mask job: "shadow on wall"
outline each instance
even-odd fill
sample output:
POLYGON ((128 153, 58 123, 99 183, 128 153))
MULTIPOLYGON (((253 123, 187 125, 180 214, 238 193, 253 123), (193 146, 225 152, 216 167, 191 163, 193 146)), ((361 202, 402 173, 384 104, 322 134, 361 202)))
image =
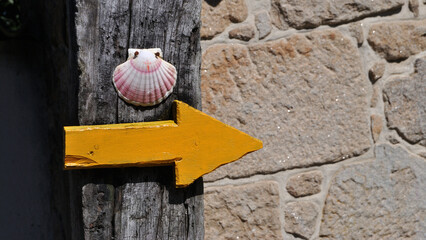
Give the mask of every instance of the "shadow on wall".
POLYGON ((0 11, 2 15, 0 22, 0 88, 3 92, 0 96, 0 196, 0 239, 65 239, 66 233, 63 215, 67 210, 67 201, 56 201, 54 196, 63 195, 63 200, 67 199, 65 189, 63 185, 65 177, 62 171, 58 171, 61 167, 60 157, 62 149, 60 131, 53 131, 59 126, 53 103, 60 102, 53 98, 58 95, 46 72, 44 45, 45 41, 43 32, 42 17, 37 15, 43 11, 37 11, 41 6, 38 1, 27 1, 23 0, 18 7, 15 1, 0 1, 0 11))

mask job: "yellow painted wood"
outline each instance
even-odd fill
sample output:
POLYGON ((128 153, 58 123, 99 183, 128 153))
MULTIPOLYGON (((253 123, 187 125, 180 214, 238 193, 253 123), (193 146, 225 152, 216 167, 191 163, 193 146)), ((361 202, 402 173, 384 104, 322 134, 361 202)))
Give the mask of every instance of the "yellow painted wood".
POLYGON ((104 167, 147 166, 168 165, 175 164, 176 187, 185 187, 201 176, 212 171, 222 165, 236 160, 248 153, 262 148, 262 142, 199 111, 180 101, 175 101, 176 112, 175 121, 164 121, 106 125, 78 126, 64 127, 65 133, 65 169, 99 168, 104 167))

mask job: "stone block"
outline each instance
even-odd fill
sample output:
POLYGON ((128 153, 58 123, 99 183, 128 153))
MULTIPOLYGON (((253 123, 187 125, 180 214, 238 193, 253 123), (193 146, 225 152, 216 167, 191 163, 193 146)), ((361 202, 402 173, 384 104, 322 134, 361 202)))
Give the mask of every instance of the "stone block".
POLYGON ((304 239, 309 239, 315 231, 316 226, 318 217, 318 209, 314 203, 305 201, 307 202, 291 202, 285 205, 285 222, 284 227, 286 232, 292 234, 297 237, 304 239))
POLYGON ((406 59, 411 56, 426 50, 426 38, 424 35, 426 31, 426 19, 415 21, 409 21, 389 22, 373 24, 370 28, 367 40, 371 46, 377 53, 388 61, 401 61, 406 59))
POLYGON ((370 133, 367 91, 370 84, 363 74, 362 65, 357 47, 351 40, 336 30, 320 30, 305 34, 297 34, 285 39, 249 45, 234 44, 230 45, 222 44, 213 45, 204 52, 202 64, 202 81, 203 111, 224 122, 263 140, 265 146, 262 150, 249 154, 242 159, 224 166, 209 174, 205 179, 209 181, 226 177, 235 178, 253 175, 276 172, 281 170, 335 162, 363 154, 370 146, 370 133))
POLYGON ((202 25, 200 33, 202 39, 211 39, 218 34, 222 33, 231 23, 239 23, 244 21, 248 17, 248 12, 245 0, 233 0, 211 1, 203 0, 202 5, 202 10, 201 17, 202 25))
POLYGON ((379 79, 382 77, 385 71, 385 66, 386 66, 384 62, 377 62, 370 68, 369 72, 369 76, 370 80, 373 84, 379 79))
POLYGON ((316 194, 320 192, 321 190, 321 185, 323 177, 322 173, 319 171, 309 171, 311 172, 306 172, 298 174, 289 178, 286 187, 288 193, 295 197, 302 197, 316 194))
POLYGON ((383 127, 383 123, 382 118, 380 115, 373 114, 371 117, 371 127, 372 135, 374 142, 378 142, 376 141, 378 140, 383 127))
POLYGON ((413 11, 414 16, 417 17, 419 16, 419 0, 409 0, 409 8, 412 13, 413 11))
POLYGON ((391 129, 395 129, 402 138, 413 144, 419 143, 424 146, 426 146, 426 58, 420 58, 415 61, 415 72, 408 77, 395 78, 386 83, 383 90, 383 94, 385 105, 385 112, 388 123, 388 127, 391 129))
POLYGON ((403 0, 381 0, 369 1, 347 0, 338 0, 340 1, 328 0, 301 1, 291 0, 272 0, 272 5, 271 14, 274 25, 283 30, 292 27, 297 29, 314 28, 324 24, 331 25, 338 25, 363 18, 372 16, 401 9, 405 1, 403 0))
POLYGON ((373 88, 373 93, 371 99, 370 107, 375 108, 377 106, 380 96, 379 97, 380 91, 377 89, 379 88, 373 88))
POLYGON ((204 201, 205 209, 205 239, 213 239, 217 240, 226 239, 275 239, 280 240, 282 239, 279 202, 278 183, 270 181, 255 183, 237 186, 231 186, 209 187, 205 189, 204 201))
POLYGON ((271 21, 269 15, 267 11, 261 11, 255 15, 255 24, 257 29, 259 33, 259 39, 262 39, 269 35, 272 29, 271 21))
POLYGON ((332 182, 323 211, 323 216, 320 228, 320 238, 325 239, 423 239, 426 234, 426 162, 422 158, 412 155, 400 147, 393 147, 386 144, 375 147, 376 157, 374 161, 355 164, 347 166, 339 171, 332 182))
POLYGON ((358 23, 353 23, 349 25, 349 31, 352 37, 354 37, 356 39, 358 46, 361 46, 364 40, 364 35, 362 25, 361 23, 357 22, 358 23))
POLYGON ((248 41, 253 38, 255 34, 254 29, 255 28, 251 25, 248 24, 246 25, 239 26, 230 31, 229 32, 229 38, 234 39, 238 39, 244 41, 248 41))

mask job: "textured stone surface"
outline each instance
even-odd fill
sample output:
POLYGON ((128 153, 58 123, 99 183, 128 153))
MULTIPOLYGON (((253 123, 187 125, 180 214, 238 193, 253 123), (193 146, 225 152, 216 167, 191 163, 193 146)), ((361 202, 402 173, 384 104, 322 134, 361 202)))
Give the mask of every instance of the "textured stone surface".
POLYGON ((338 172, 332 183, 325 203, 320 231, 320 237, 327 239, 423 239, 426 234, 426 165, 425 160, 408 153, 400 147, 395 148, 389 145, 381 145, 376 148, 376 160, 369 162, 365 162, 348 166, 338 172))
POLYGON ((232 23, 236 23, 243 22, 247 18, 248 14, 247 8, 245 0, 231 0, 211 1, 203 0, 202 5, 202 9, 201 18, 202 22, 201 33, 201 39, 210 39, 221 32, 232 23))
POLYGON ((368 79, 362 76, 362 66, 357 48, 353 42, 336 30, 323 30, 303 35, 297 34, 285 39, 246 46, 237 44, 229 45, 220 44, 211 46, 204 52, 202 64, 202 82, 203 110, 222 121, 263 140, 264 146, 262 150, 249 154, 240 160, 224 166, 207 175, 206 180, 220 179, 227 176, 233 178, 252 175, 258 173, 268 173, 286 169, 335 162, 363 153, 370 145, 369 139, 370 133, 367 92, 369 85, 368 79))
POLYGON ((419 0, 409 0, 409 8, 412 13, 413 11, 414 16, 417 17, 419 16, 419 0))
POLYGON ((379 95, 381 90, 378 90, 378 88, 374 88, 373 90, 373 94, 372 94, 370 106, 373 108, 375 108, 376 107, 380 97, 379 95))
POLYGON ((269 35, 272 29, 271 21, 269 15, 267 11, 261 11, 255 15, 255 24, 257 29, 259 33, 259 39, 262 39, 269 35))
POLYGON ((426 146, 426 74, 426 58, 422 58, 415 61, 415 72, 408 77, 404 78, 396 78, 386 83, 383 90, 385 106, 385 112, 389 128, 397 130, 398 134, 412 144, 419 143, 426 146))
POLYGON ((363 31, 362 24, 358 22, 359 23, 353 23, 349 25, 349 29, 351 36, 355 38, 357 42, 358 46, 361 46, 364 40, 364 35, 363 31))
POLYGON ((391 135, 389 135, 385 138, 392 144, 397 144, 401 142, 393 136, 391 135))
POLYGON ((416 21, 408 21, 396 22, 378 23, 371 26, 368 35, 368 41, 372 48, 381 56, 390 61, 398 61, 403 60, 426 49, 426 38, 425 34, 426 30, 426 19, 416 21))
POLYGON ((238 40, 248 41, 253 38, 255 34, 254 29, 255 28, 251 25, 247 24, 245 25, 239 26, 229 32, 229 38, 233 39, 240 39, 238 40))
POLYGON ((287 183, 286 188, 289 194, 290 194, 295 197, 300 197, 312 195, 320 192, 321 190, 321 185, 323 177, 322 173, 319 171, 311 171, 309 172, 301 173, 297 175, 290 177, 287 183))
POLYGON ((292 202, 285 205, 285 223, 284 225, 285 231, 303 239, 309 239, 312 235, 314 233, 317 220, 318 216, 318 210, 314 203, 308 202, 292 202))
POLYGON ((380 115, 373 114, 371 117, 371 126, 372 136, 374 141, 377 142, 377 141, 379 137, 383 127, 383 123, 382 118, 380 115))
POLYGON ((385 63, 383 62, 377 62, 379 63, 375 63, 370 69, 369 72, 369 76, 370 80, 373 84, 379 79, 382 77, 385 71, 385 63))
POLYGON ((318 26, 326 24, 331 25, 336 25, 345 23, 351 21, 370 16, 378 15, 382 13, 395 10, 400 9, 404 2, 403 0, 381 0, 369 1, 347 0, 341 0, 337 1, 331 0, 316 0, 312 1, 288 0, 272 0, 271 16, 273 20, 274 25, 281 29, 285 29, 289 26, 297 29, 310 28, 314 28, 318 26))
POLYGON ((277 182, 268 181, 238 186, 232 186, 210 187, 206 188, 204 197, 205 205, 205 239, 213 239, 217 240, 226 239, 282 239, 281 226, 279 217, 280 213, 279 205, 278 186, 277 182))

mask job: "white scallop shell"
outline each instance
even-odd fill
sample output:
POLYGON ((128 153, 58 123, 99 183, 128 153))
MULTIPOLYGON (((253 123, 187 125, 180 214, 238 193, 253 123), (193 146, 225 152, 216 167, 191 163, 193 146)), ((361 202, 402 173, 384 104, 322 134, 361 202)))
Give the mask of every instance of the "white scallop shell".
POLYGON ((139 106, 152 106, 158 104, 171 94, 176 83, 177 72, 174 66, 162 59, 162 54, 161 49, 157 48, 152 49, 128 49, 129 57, 127 61, 121 65, 117 66, 113 74, 113 82, 119 96, 128 103, 139 106))

